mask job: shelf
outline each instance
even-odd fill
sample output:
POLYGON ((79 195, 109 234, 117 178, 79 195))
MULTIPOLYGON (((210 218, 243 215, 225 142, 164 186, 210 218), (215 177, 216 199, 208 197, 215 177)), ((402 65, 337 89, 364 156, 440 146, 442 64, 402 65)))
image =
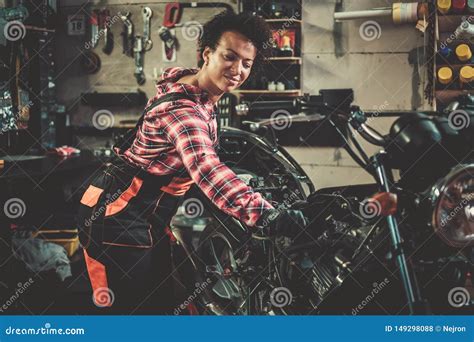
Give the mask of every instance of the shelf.
POLYGON ((269 57, 268 59, 269 61, 273 61, 284 62, 292 64, 302 64, 302 58, 300 57, 269 57))
POLYGON ((299 89, 294 89, 292 90, 277 91, 261 90, 236 90, 231 93, 234 93, 240 95, 254 95, 256 96, 261 95, 280 96, 285 97, 283 96, 292 97, 301 96, 301 90, 299 89))
POLYGON ((442 15, 438 14, 438 25, 439 33, 454 33, 457 27, 461 24, 462 20, 463 17, 467 18, 470 16, 474 16, 474 14, 464 14, 442 15))
POLYGON ((302 22, 302 20, 298 19, 286 18, 282 18, 284 19, 266 19, 264 20, 268 23, 285 23, 289 22, 292 24, 301 24, 302 22))
MULTIPOLYGON (((437 72, 441 67, 446 66, 452 68, 455 78, 453 84, 458 85, 458 74, 461 67, 473 64, 460 62, 449 63, 442 58, 436 57, 434 66, 433 81, 434 105, 434 109, 437 110, 447 105, 460 95, 465 94, 474 94, 474 89, 444 89, 437 84, 436 78, 437 72)), ((442 15, 444 14, 436 13, 435 30, 436 40, 434 48, 436 53, 442 43, 457 44, 462 43, 466 43, 470 40, 462 39, 457 39, 453 36, 456 30, 462 22, 464 20, 469 20, 471 23, 474 18, 474 13, 452 14, 442 15)))
POLYGON ((454 99, 460 95, 465 94, 474 94, 474 89, 468 89, 470 90, 464 89, 466 90, 436 90, 435 92, 435 96, 436 100, 445 105, 446 105, 453 101, 454 99))
POLYGON ((471 63, 467 64, 454 64, 442 63, 438 63, 440 64, 436 64, 436 71, 437 71, 442 67, 449 67, 453 70, 458 72, 461 68, 465 66, 469 66, 474 67, 474 64, 471 63))
POLYGON ((440 50, 442 44, 445 45, 449 46, 454 47, 460 44, 466 44, 470 46, 471 48, 473 45, 473 41, 472 43, 469 39, 457 38, 453 38, 454 36, 452 32, 451 33, 447 32, 448 33, 440 33, 440 35, 439 39, 437 43, 437 49, 440 50))

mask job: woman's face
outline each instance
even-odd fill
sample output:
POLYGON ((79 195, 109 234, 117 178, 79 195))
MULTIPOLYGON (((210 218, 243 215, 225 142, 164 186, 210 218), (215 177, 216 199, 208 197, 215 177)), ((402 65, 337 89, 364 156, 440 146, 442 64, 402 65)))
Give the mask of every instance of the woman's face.
POLYGON ((249 77, 251 70, 257 51, 254 45, 246 37, 239 33, 231 31, 223 32, 215 51, 213 51, 208 47, 204 48, 203 57, 206 64, 207 60, 209 64, 202 67, 206 69, 206 73, 213 85, 223 92, 228 92, 237 88, 249 77))

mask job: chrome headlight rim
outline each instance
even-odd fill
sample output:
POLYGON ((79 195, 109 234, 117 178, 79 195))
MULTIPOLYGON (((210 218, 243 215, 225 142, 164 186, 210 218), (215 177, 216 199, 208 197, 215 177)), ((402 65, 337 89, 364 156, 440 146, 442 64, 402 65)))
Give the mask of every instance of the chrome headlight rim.
POLYGON ((467 246, 474 245, 474 240, 463 242, 449 238, 444 227, 439 224, 438 216, 441 209, 440 203, 445 192, 455 180, 467 174, 474 176, 474 163, 470 163, 468 164, 461 164, 455 167, 444 177, 433 186, 431 191, 432 215, 431 224, 434 231, 445 243, 452 247, 458 248, 462 248, 467 246))

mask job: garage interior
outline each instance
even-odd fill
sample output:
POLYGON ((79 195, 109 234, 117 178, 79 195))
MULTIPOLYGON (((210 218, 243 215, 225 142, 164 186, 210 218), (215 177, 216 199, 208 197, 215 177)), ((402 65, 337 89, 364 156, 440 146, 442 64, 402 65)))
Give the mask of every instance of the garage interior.
MULTIPOLYGON (((412 165, 392 169, 394 188, 410 188, 404 194, 427 193, 455 167, 464 167, 460 175, 467 185, 462 210, 452 215, 464 215, 466 235, 434 259, 431 276, 418 275, 429 290, 430 314, 445 306, 450 314, 466 314, 474 305, 472 278, 474 254, 474 189, 473 172, 474 82, 472 48, 474 33, 474 7, 470 1, 436 0, 395 2, 387 0, 232 0, 190 2, 99 0, 0 0, 0 112, 0 242, 0 311, 4 314, 42 315, 61 314, 65 315, 110 313, 92 300, 92 291, 78 234, 77 215, 79 204, 88 184, 116 158, 112 148, 120 136, 134 128, 164 71, 171 67, 197 68, 201 60, 198 43, 205 23, 224 10, 263 17, 272 31, 273 39, 267 43, 272 53, 260 75, 221 97, 218 103, 218 123, 223 132, 219 155, 237 173, 246 165, 260 167, 258 158, 234 130, 242 130, 282 146, 289 156, 281 156, 282 164, 297 164, 304 190, 302 201, 315 191, 352 196, 352 190, 360 202, 380 191, 373 176, 363 168, 344 147, 348 140, 371 156, 383 149, 356 133, 350 141, 348 132, 337 133, 328 118, 335 112, 361 111, 374 130, 385 136, 394 132, 393 124, 403 116, 415 113, 444 118, 444 127, 448 127, 455 111, 462 111, 463 127, 451 129, 451 140, 434 152, 430 145, 413 160, 407 154, 414 146, 400 152, 412 165), (461 307, 447 305, 449 289, 462 287, 469 298, 461 307), (430 175, 404 183, 398 181, 415 168, 430 175), (443 298, 431 301, 431 293, 438 290, 443 298), (447 266, 447 256, 455 255, 457 259, 447 266), (439 278, 446 280, 443 287, 432 282, 439 278), (463 43, 469 51, 458 51, 463 43), (460 33, 463 23, 468 26, 460 33)), ((156 295, 171 308, 165 314, 203 314, 195 287, 199 282, 195 278, 184 280, 176 260, 157 271, 168 290, 156 295)), ((171 222, 170 230, 196 245, 212 219, 204 215, 189 217, 181 206, 171 222)), ((430 232, 425 244, 401 237, 407 258, 414 258, 421 247, 430 249, 423 256, 437 254, 439 241, 429 217, 430 232)), ((164 257, 182 258, 180 239, 171 235, 161 241, 160 252, 164 257)), ((366 307, 375 306, 380 314, 416 313, 402 298, 394 310, 377 302, 377 297, 366 307)), ((365 311, 354 304, 347 309, 320 310, 321 297, 304 313, 357 314, 365 311)), ((366 285, 358 279, 363 299, 374 287, 383 291, 385 278, 367 280, 366 285)), ((279 171, 277 166, 262 176, 249 172, 253 188, 279 171)), ((404 279, 404 271, 393 257, 394 279, 404 279)), ((407 290, 389 277, 394 296, 407 290)), ((294 311, 281 309, 278 313, 301 314, 296 303, 294 311)), ((407 223, 403 216, 409 208, 397 217, 400 225, 407 223)), ((293 303, 305 299, 292 291, 293 303)), ((280 202, 288 202, 291 195, 285 194, 280 202)), ((149 314, 164 314, 159 310, 150 310, 149 314)), ((419 221, 426 220, 419 209, 419 221)))

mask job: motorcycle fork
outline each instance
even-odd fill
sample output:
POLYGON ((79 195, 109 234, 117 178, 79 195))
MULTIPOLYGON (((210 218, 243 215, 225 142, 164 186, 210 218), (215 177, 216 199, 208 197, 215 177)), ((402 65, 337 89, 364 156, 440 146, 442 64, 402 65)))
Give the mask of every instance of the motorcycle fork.
MULTIPOLYGON (((425 314, 429 313, 426 302, 421 297, 420 293, 414 272, 411 273, 407 262, 403 245, 403 240, 401 236, 397 220, 395 215, 387 215, 386 220, 391 239, 392 252, 396 259, 397 266, 400 274, 407 299, 407 303, 410 314, 425 314)), ((393 181, 391 173, 387 175, 385 163, 387 158, 386 152, 381 151, 370 158, 370 165, 372 169, 380 191, 385 192, 390 192, 393 181)))

